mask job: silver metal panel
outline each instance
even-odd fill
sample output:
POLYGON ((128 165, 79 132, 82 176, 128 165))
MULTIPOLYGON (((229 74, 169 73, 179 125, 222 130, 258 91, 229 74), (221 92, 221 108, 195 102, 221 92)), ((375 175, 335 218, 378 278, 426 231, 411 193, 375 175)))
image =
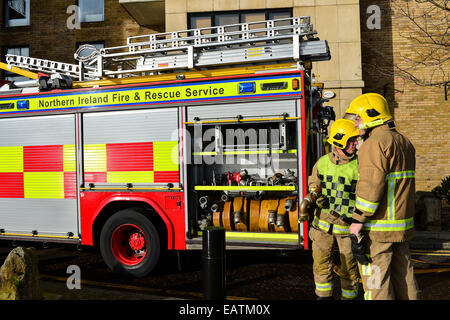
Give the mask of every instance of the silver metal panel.
POLYGON ((207 119, 219 119, 235 117, 239 115, 259 118, 271 116, 280 116, 284 113, 288 113, 289 117, 297 117, 295 100, 283 100, 281 101, 272 101, 256 102, 240 103, 199 106, 189 107, 187 113, 187 121, 192 122, 197 116, 200 120, 207 119))
MULTIPOLYGON (((78 236, 78 224, 77 199, 27 198, 0 198, 0 228, 4 228, 6 233, 19 233, 30 234, 32 230, 35 230, 41 235, 49 234, 54 235, 65 235, 69 232, 72 232, 74 236, 78 236)), ((60 115, 54 116, 32 117, 0 120, 0 134, 2 138, 0 141, 0 147, 17 146, 73 145, 75 144, 75 119, 74 115, 60 115)), ((46 154, 42 154, 42 159, 45 159, 46 154)), ((54 186, 43 186, 49 188, 54 186)))
POLYGON ((25 146, 48 145, 56 145, 75 144, 74 115, 59 115, 57 116, 31 117, 10 119, 0 119, 0 147, 9 146, 25 146))
POLYGON ((0 228, 4 228, 6 233, 10 233, 31 234, 32 230, 37 230, 40 235, 65 235, 69 232, 72 232, 74 236, 78 236, 77 225, 77 220, 76 199, 12 199, 0 198, 0 228))
POLYGON ((177 108, 166 109, 112 112, 84 114, 84 144, 124 143, 129 142, 171 141, 178 141, 178 129, 177 108))

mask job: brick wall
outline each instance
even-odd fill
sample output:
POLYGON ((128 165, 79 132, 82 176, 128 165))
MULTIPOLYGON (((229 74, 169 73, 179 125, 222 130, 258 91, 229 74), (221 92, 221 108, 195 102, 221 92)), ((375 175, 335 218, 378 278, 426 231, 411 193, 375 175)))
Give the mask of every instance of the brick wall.
POLYGON ((5 28, 3 19, 3 6, 1 6, 0 13, 1 24, 0 33, 0 45, 2 48, 6 47, 28 45, 30 48, 30 56, 70 63, 76 63, 73 57, 73 55, 77 47, 77 42, 92 42, 103 41, 106 47, 117 46, 126 44, 126 38, 133 35, 153 33, 153 30, 139 26, 123 7, 120 5, 118 0, 105 0, 105 21, 101 22, 81 23, 81 29, 75 29, 71 30, 67 28, 67 20, 72 14, 67 12, 67 8, 71 5, 77 5, 77 0, 48 0, 44 1, 36 0, 31 0, 30 21, 30 25, 22 27, 13 27, 5 28))
MULTIPOLYGON (((362 79, 365 83, 364 92, 377 92, 385 95, 390 103, 400 131, 410 138, 417 150, 417 190, 429 190, 439 184, 442 178, 450 174, 450 148, 445 145, 450 140, 449 101, 445 101, 443 88, 419 86, 401 77, 396 65, 403 68, 414 67, 406 58, 414 55, 416 48, 404 35, 411 30, 411 22, 403 18, 391 7, 391 1, 383 0, 375 2, 381 9, 381 30, 369 30, 366 26, 367 17, 366 8, 374 3, 368 0, 361 0, 360 4, 362 79)), ((117 0, 105 0, 105 22, 81 23, 81 30, 69 30, 66 25, 69 16, 66 12, 69 5, 77 4, 77 0, 31 0, 31 25, 24 27, 5 28, 2 20, 0 31, 0 47, 29 45, 31 56, 72 63, 77 42, 104 41, 106 47, 125 45, 127 36, 152 33, 156 31, 138 25, 117 0)), ((340 116, 351 100, 360 93, 359 85, 343 84, 342 80, 349 74, 354 74, 359 67, 344 59, 348 54, 340 51, 341 44, 358 42, 360 38, 344 39, 352 34, 345 31, 354 29, 351 24, 355 14, 349 14, 350 10, 358 6, 358 0, 285 0, 281 1, 257 0, 229 0, 225 1, 211 0, 166 0, 166 27, 168 31, 186 28, 187 12, 256 9, 287 7, 294 7, 294 15, 310 15, 322 39, 326 39, 324 35, 337 28, 322 12, 331 11, 333 19, 340 22, 343 32, 336 33, 335 38, 329 39, 331 47, 340 47, 332 52, 333 60, 318 71, 322 74, 320 81, 336 82, 335 86, 329 85, 337 94, 337 98, 330 102, 340 116), (340 75, 335 79, 327 75, 340 75)), ((425 76, 430 72, 426 67, 417 72, 425 76)), ((3 19, 3 6, 0 6, 0 19, 3 19)), ((351 52, 359 51, 356 46, 351 52)), ((164 32, 163 28, 156 32, 164 32)), ((444 68, 448 71, 448 63, 444 68)), ((409 1, 412 6, 415 1, 409 1)))
MULTIPOLYGON (((421 86, 406 78, 404 73, 399 69, 408 71, 420 79, 430 79, 434 69, 430 66, 425 67, 412 61, 417 57, 418 47, 409 36, 415 35, 415 30, 410 20, 403 16, 399 8, 393 7, 390 1, 377 1, 376 3, 381 9, 381 29, 369 30, 365 24, 370 14, 366 13, 366 8, 374 2, 362 0, 360 6, 363 79, 365 83, 364 92, 376 92, 385 95, 390 105, 399 130, 411 140, 416 149, 416 189, 428 191, 440 183, 443 177, 450 175, 450 148, 447 144, 450 139, 450 101, 444 101, 444 87, 421 86)), ((411 10, 416 16, 432 8, 419 6, 413 1, 409 1, 411 10)), ((448 63, 441 66, 444 73, 448 74, 450 70, 448 63)))

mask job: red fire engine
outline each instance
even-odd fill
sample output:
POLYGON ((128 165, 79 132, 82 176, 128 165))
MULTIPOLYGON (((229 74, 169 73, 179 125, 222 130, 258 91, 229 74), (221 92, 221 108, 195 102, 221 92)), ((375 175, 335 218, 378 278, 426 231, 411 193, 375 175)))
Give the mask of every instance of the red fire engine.
POLYGON ((332 108, 322 107, 322 87, 314 82, 310 63, 331 59, 327 42, 317 39, 307 16, 135 37, 130 37, 126 46, 96 50, 86 45, 76 51, 77 65, 33 58, 8 55, 2 68, 31 78, 4 84, 0 92, 0 239, 66 242, 99 247, 105 262, 112 270, 140 277, 149 273, 157 263, 162 249, 181 250, 200 248, 202 231, 208 226, 223 226, 226 231, 227 248, 308 248, 307 222, 298 222, 298 204, 306 192, 306 180, 311 166, 323 152, 323 135, 332 116, 332 108))

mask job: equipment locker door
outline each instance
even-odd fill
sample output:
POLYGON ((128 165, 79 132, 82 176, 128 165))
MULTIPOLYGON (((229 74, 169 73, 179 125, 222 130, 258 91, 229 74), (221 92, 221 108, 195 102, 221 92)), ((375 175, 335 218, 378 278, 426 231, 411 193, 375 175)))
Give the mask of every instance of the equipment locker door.
POLYGON ((86 185, 93 184, 97 187, 106 186, 126 187, 130 184, 138 187, 164 185, 171 183, 175 187, 179 186, 180 178, 178 144, 178 117, 176 108, 169 109, 158 109, 133 111, 107 112, 87 114, 83 115, 84 147, 84 179, 86 185))
POLYGON ((193 217, 190 221, 198 221, 198 225, 190 225, 192 239, 188 239, 188 244, 195 244, 197 234, 205 225, 223 226, 227 233, 227 246, 258 246, 296 248, 303 240, 303 230, 298 223, 298 202, 303 175, 301 163, 302 153, 301 147, 300 116, 299 100, 293 99, 192 106, 187 107, 187 115, 186 130, 190 133, 192 150, 186 163, 194 163, 187 170, 186 186, 191 193, 190 211, 193 217))
POLYGON ((29 235, 78 236, 76 176, 75 137, 75 115, 59 115, 55 116, 29 117, 0 119, 0 228, 4 229, 4 234, 29 235))

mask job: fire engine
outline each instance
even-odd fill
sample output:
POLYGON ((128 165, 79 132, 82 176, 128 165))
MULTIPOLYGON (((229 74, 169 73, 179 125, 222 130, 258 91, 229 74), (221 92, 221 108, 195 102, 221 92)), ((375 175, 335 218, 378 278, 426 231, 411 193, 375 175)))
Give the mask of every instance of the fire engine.
POLYGON ((155 266, 164 250, 201 249, 203 230, 209 226, 225 227, 227 248, 308 248, 308 222, 298 222, 298 205, 307 190, 306 183, 311 167, 324 151, 323 139, 333 115, 332 108, 323 106, 322 85, 315 82, 311 69, 312 62, 330 60, 328 41, 318 39, 308 16, 291 18, 129 37, 126 45, 98 50, 87 45, 81 47, 73 54, 78 63, 71 64, 29 57, 7 55, 0 67, 28 78, 3 84, 0 93, 0 239, 69 243, 98 247, 106 264, 114 271, 138 277, 146 276, 155 266))

